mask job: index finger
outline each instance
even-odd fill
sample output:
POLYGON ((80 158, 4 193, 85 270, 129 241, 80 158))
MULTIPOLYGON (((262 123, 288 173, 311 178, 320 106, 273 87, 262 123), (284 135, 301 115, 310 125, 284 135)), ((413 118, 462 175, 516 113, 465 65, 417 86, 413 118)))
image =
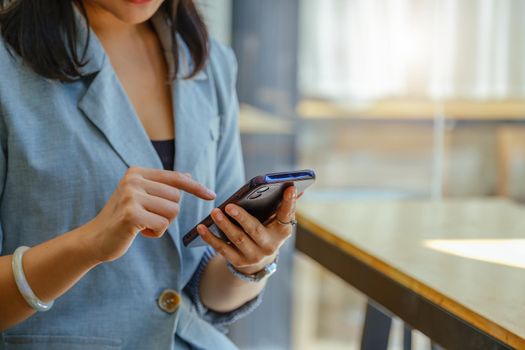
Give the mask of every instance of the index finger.
POLYGON ((291 186, 285 190, 283 194, 283 199, 281 203, 276 212, 276 218, 283 222, 287 222, 291 220, 293 215, 294 208, 296 196, 296 190, 295 186, 291 186))
POLYGON ((216 196, 215 192, 189 177, 179 172, 170 170, 147 168, 142 168, 140 173, 143 177, 153 181, 160 182, 172 186, 206 200, 213 200, 216 196))

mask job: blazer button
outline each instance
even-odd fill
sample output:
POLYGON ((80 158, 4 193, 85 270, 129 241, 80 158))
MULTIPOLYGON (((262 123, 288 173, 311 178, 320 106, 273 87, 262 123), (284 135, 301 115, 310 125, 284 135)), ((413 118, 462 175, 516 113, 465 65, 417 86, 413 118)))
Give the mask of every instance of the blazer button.
POLYGON ((175 290, 169 289, 165 289, 160 295, 157 301, 158 301, 158 305, 160 309, 168 313, 173 313, 177 310, 179 306, 181 301, 181 297, 180 296, 175 290))

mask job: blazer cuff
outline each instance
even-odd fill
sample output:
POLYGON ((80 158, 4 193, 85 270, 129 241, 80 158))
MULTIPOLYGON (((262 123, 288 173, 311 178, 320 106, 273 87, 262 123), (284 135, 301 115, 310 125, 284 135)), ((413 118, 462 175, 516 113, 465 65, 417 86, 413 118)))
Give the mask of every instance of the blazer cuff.
POLYGON ((202 302, 200 292, 200 285, 202 274, 204 270, 213 257, 217 254, 212 247, 208 246, 205 251, 200 263, 192 277, 185 288, 195 306, 197 313, 204 319, 213 325, 223 333, 228 333, 228 326, 247 315, 259 306, 262 301, 264 289, 255 297, 236 309, 228 312, 223 313, 212 310, 206 307, 202 302))

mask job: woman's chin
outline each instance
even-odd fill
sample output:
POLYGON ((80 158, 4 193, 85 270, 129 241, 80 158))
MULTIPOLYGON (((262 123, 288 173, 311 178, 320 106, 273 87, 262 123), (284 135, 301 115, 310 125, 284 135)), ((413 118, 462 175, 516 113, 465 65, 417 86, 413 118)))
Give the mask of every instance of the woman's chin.
POLYGON ((125 8, 119 9, 112 14, 123 22, 131 24, 135 24, 142 23, 148 20, 155 14, 159 7, 160 6, 153 6, 157 2, 151 1, 153 5, 137 5, 132 3, 130 4, 126 4, 125 8))
POLYGON ((102 9, 108 12, 121 21, 130 24, 135 24, 142 23, 150 19, 156 12, 165 0, 117 0, 119 1, 111 0, 93 0, 92 3, 102 9))

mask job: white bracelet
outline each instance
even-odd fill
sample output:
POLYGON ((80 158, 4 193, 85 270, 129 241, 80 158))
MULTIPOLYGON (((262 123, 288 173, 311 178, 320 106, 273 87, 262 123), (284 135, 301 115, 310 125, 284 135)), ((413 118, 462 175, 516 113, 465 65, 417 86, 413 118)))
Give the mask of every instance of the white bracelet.
POLYGON ((31 307, 37 311, 47 311, 53 306, 54 300, 47 303, 40 300, 34 293, 30 287, 27 281, 23 270, 22 261, 22 257, 25 252, 30 248, 26 246, 20 246, 14 251, 12 259, 12 268, 16 284, 21 294, 26 301, 31 307))

